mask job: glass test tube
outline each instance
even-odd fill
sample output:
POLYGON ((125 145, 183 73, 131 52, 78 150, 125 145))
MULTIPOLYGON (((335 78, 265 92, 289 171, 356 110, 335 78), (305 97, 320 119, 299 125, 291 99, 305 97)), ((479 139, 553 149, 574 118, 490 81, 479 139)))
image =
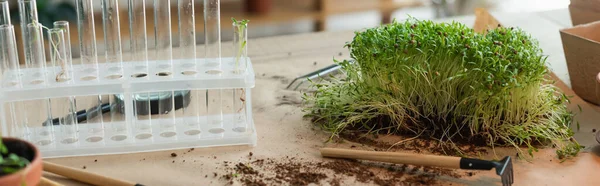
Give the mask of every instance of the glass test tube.
MULTIPOLYGON (((54 132, 50 107, 51 103, 49 99, 42 99, 38 100, 31 100, 23 101, 25 105, 23 108, 36 108, 26 112, 24 117, 26 117, 27 121, 26 125, 34 130, 34 139, 38 145, 48 145, 54 142, 54 132)), ((32 73, 30 76, 31 81, 23 83, 36 84, 40 84, 45 83, 46 77, 46 60, 44 54, 43 37, 42 26, 38 23, 27 23, 28 35, 24 38, 28 43, 28 49, 29 53, 30 65, 27 67, 29 72, 32 73)))
MULTIPOLYGON (((79 141, 78 133, 77 118, 76 120, 77 113, 75 105, 75 97, 65 97, 63 98, 55 98, 51 99, 51 115, 58 118, 59 131, 61 133, 59 141, 65 144, 69 144, 79 141)), ((67 51, 64 30, 60 28, 53 28, 48 31, 50 55, 51 61, 55 69, 56 80, 57 82, 72 81, 72 66, 67 55, 67 51)))
MULTIPOLYGON (((14 30, 14 26, 9 24, 0 25, 0 59, 2 62, 1 66, 2 74, 8 79, 4 79, 5 84, 2 85, 2 87, 11 87, 16 85, 20 83, 19 72, 18 57, 17 48, 14 30)), ((14 136, 24 138, 29 134, 28 129, 24 124, 23 126, 25 117, 20 117, 23 112, 19 109, 23 107, 21 102, 12 102, 8 103, 10 118, 9 122, 12 127, 11 136, 14 136)))
MULTIPOLYGON (((157 75, 163 78, 170 78, 172 71, 172 61, 173 57, 172 52, 172 40, 171 21, 170 0, 154 0, 154 20, 155 42, 155 58, 159 71, 157 75)), ((171 137, 176 135, 174 101, 174 91, 167 91, 169 92, 152 93, 157 95, 158 103, 158 117, 162 119, 159 121, 162 132, 160 135, 164 137, 171 137)))
POLYGON ((63 32, 65 39, 65 48, 67 64, 71 65, 71 73, 72 71, 72 63, 73 65, 72 58, 72 52, 70 36, 70 31, 69 22, 67 21, 55 21, 53 24, 54 28, 57 28, 63 30, 63 32))
POLYGON ((46 61, 44 53, 44 49, 43 42, 44 44, 42 28, 40 24, 36 23, 28 23, 27 26, 27 30, 28 35, 26 35, 25 39, 28 43, 27 46, 30 47, 26 50, 29 51, 30 66, 29 64, 27 68, 31 69, 31 81, 25 83, 34 84, 41 84, 45 82, 46 78, 46 74, 45 70, 46 66, 46 61))
POLYGON ((221 66, 221 37, 220 14, 220 0, 204 0, 204 28, 205 34, 205 51, 206 65, 215 68, 215 70, 220 70, 221 66))
POLYGON ((32 42, 28 41, 29 38, 26 36, 29 36, 29 30, 27 26, 32 23, 38 23, 38 17, 37 6, 36 0, 19 0, 18 2, 18 6, 20 15, 21 23, 22 36, 24 36, 23 43, 25 57, 25 61, 26 67, 30 67, 32 64, 32 59, 29 58, 34 55, 32 55, 30 50, 31 46, 29 46, 32 42))
POLYGON ((248 24, 244 21, 238 21, 233 23, 233 28, 234 32, 233 39, 233 47, 235 54, 235 68, 234 72, 240 74, 245 72, 247 68, 248 63, 247 60, 247 46, 248 42, 247 29, 248 24))
POLYGON ((8 0, 0 0, 0 25, 12 25, 11 22, 10 17, 9 4, 8 0))
MULTIPOLYGON (((178 11, 179 45, 180 59, 183 59, 181 66, 184 69, 181 73, 185 75, 197 75, 196 46, 195 15, 194 5, 195 6, 194 0, 178 0, 178 11)), ((177 118, 181 119, 188 126, 184 133, 188 135, 196 135, 200 133, 200 113, 198 109, 199 105, 195 104, 198 102, 192 100, 205 96, 199 94, 199 91, 195 90, 182 90, 182 94, 190 94, 187 96, 183 96, 182 102, 183 106, 180 112, 176 112, 177 118)))
POLYGON ((6 87, 11 87, 20 84, 20 71, 18 61, 18 55, 16 42, 14 30, 14 25, 0 25, 0 41, 3 43, 0 43, 0 58, 2 61, 1 67, 2 71, 1 73, 6 79, 3 80, 4 84, 1 86, 6 87))
MULTIPOLYGON (((179 41, 180 47, 179 45, 180 59, 188 59, 190 60, 184 60, 183 67, 192 71, 195 71, 196 61, 196 42, 195 19, 194 0, 178 0, 178 15, 179 41)), ((184 73, 185 74, 192 74, 190 73, 184 73)))
MULTIPOLYGON (((98 61, 95 30, 93 0, 77 0, 76 3, 78 36, 80 48, 80 62, 83 68, 76 70, 83 74, 80 80, 89 81, 97 81, 99 78, 98 65, 98 61)), ((96 142, 102 139, 103 124, 102 109, 102 95, 94 95, 92 96, 78 97, 76 105, 76 108, 85 109, 86 111, 86 125, 79 125, 81 129, 84 126, 93 136, 85 140, 92 142, 96 142)))
MULTIPOLYGON (((108 68, 108 76, 105 78, 112 79, 117 79, 121 78, 123 73, 122 66, 123 59, 122 56, 121 40, 120 35, 120 24, 119 15, 118 0, 101 0, 102 10, 102 15, 104 35, 104 40, 106 49, 105 52, 106 61, 108 68)), ((113 113, 111 110, 111 114, 113 113)))
MULTIPOLYGON (((248 64, 247 57, 247 48, 248 44, 247 27, 248 25, 246 21, 237 21, 233 23, 234 36, 233 34, 233 47, 235 54, 235 66, 234 73, 241 74, 245 73, 247 69, 248 64)), ((233 130, 237 132, 244 132, 247 130, 247 126, 246 101, 246 89, 242 88, 238 88, 233 90, 233 111, 234 109, 233 120, 234 126, 233 130)))
MULTIPOLYGON (((148 78, 148 51, 147 42, 146 23, 145 0, 128 0, 129 29, 130 33, 130 43, 132 60, 140 62, 139 64, 136 64, 134 68, 137 72, 132 76, 135 78, 148 78)), ((138 94, 133 94, 132 97, 134 109, 133 112, 136 131, 135 138, 141 140, 150 138, 152 135, 149 93, 140 93, 138 94)))
MULTIPOLYGON (((205 34, 205 65, 214 68, 205 73, 219 75, 221 74, 221 50, 220 15, 220 0, 204 0, 204 26, 205 34)), ((223 125, 222 96, 223 93, 221 89, 212 89, 206 91, 207 114, 209 127, 209 132, 214 133, 220 133, 224 132, 223 125)))
POLYGON ((98 62, 95 30, 93 0, 77 0, 76 5, 77 9, 78 33, 80 47, 81 63, 84 67, 83 72, 88 75, 83 77, 82 80, 98 80, 98 62))

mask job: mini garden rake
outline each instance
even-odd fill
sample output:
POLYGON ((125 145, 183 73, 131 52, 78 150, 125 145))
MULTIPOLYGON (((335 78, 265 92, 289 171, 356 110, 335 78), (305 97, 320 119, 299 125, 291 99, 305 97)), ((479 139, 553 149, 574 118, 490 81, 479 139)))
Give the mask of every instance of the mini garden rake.
POLYGON ((341 66, 334 64, 307 74, 296 78, 285 88, 289 89, 293 87, 293 90, 297 90, 304 82, 308 80, 315 81, 321 79, 325 79, 329 77, 337 74, 340 72, 341 66))
POLYGON ((429 155, 392 152, 380 152, 329 148, 321 148, 321 155, 325 157, 367 160, 392 163, 436 167, 470 170, 490 170, 495 168, 496 172, 501 178, 503 186, 511 186, 514 182, 512 161, 509 155, 500 161, 492 161, 476 159, 456 157, 429 155))

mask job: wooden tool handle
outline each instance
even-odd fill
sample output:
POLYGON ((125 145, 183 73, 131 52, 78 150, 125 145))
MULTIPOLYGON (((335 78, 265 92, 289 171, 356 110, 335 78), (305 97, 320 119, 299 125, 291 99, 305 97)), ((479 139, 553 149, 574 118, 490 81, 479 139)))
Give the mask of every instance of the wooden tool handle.
POLYGON ((43 165, 43 170, 49 172, 69 178, 90 184, 95 185, 100 185, 121 186, 140 186, 142 185, 131 182, 116 179, 84 171, 68 167, 51 163, 44 160, 43 165))
POLYGON ((63 186, 63 185, 56 182, 48 179, 44 177, 41 177, 38 186, 63 186))
POLYGON ((340 158, 353 159, 368 160, 382 162, 423 166, 440 167, 457 169, 461 168, 460 163, 462 158, 458 157, 428 155, 405 153, 390 152, 386 152, 366 151, 345 149, 327 148, 323 148, 320 150, 322 156, 325 157, 340 158))

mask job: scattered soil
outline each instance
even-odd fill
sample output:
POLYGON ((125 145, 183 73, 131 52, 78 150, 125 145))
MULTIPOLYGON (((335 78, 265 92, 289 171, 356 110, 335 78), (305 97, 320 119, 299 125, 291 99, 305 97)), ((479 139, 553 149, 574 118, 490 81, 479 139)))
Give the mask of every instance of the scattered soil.
POLYGON ((596 130, 597 129, 592 129, 592 133, 593 131, 595 134, 596 130))
POLYGON ((278 80, 283 84, 287 84, 289 83, 289 79, 283 76, 282 76, 274 75, 276 76, 272 76, 271 79, 278 80))
POLYGON ((81 168, 85 169, 88 167, 84 166, 81 168))
POLYGON ((460 171, 448 169, 392 164, 366 161, 348 160, 338 159, 331 161, 316 162, 300 159, 293 157, 287 157, 275 159, 269 158, 265 159, 247 160, 241 160, 245 162, 224 162, 223 167, 227 172, 219 178, 229 184, 240 183, 244 185, 260 186, 271 185, 309 185, 314 184, 319 185, 327 183, 333 186, 345 185, 342 180, 355 180, 356 183, 366 184, 387 185, 397 185, 400 183, 411 185, 434 185, 438 183, 438 178, 442 177, 453 178, 460 178, 466 176, 473 176, 473 172, 460 171))
POLYGON ((171 157, 177 157, 177 154, 173 152, 172 154, 171 152, 171 157))
POLYGON ((316 60, 313 64, 315 67, 317 64, 316 60))
POLYGON ((95 159, 94 162, 97 162, 99 160, 95 159))
POLYGON ((249 156, 252 157, 253 156, 253 152, 249 152, 249 156))
POLYGON ((302 104, 302 98, 298 95, 284 95, 280 97, 278 97, 279 101, 276 105, 277 106, 287 105, 291 105, 298 106, 302 104))
MULTIPOLYGON (((339 137, 345 140, 370 146, 375 148, 374 151, 387 151, 388 149, 395 150, 405 150, 412 151, 418 153, 424 152, 426 151, 434 154, 445 155, 450 153, 455 152, 457 147, 464 153, 467 155, 474 155, 483 154, 487 153, 487 149, 483 146, 476 144, 469 143, 455 142, 456 147, 449 144, 441 143, 436 140, 424 138, 418 138, 410 140, 405 141, 401 143, 396 144, 392 144, 378 140, 377 141, 378 135, 377 134, 371 135, 367 135, 363 132, 355 130, 348 130, 339 134, 339 137)), ((350 148, 355 148, 355 146, 350 148)))

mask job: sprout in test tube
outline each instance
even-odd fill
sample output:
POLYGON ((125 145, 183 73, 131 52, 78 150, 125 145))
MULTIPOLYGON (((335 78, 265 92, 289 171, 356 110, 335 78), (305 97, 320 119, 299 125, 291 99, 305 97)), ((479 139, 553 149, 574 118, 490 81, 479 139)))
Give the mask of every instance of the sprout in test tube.
POLYGON ((249 20, 244 20, 238 21, 234 18, 232 18, 233 23, 235 31, 233 32, 235 33, 234 38, 237 38, 237 42, 233 43, 238 46, 234 46, 234 48, 238 50, 236 50, 236 55, 235 62, 236 72, 240 73, 241 71, 245 71, 246 65, 246 64, 242 65, 240 63, 240 59, 248 57, 247 56, 246 48, 247 44, 247 38, 246 31, 249 20), (240 65, 243 68, 241 69, 240 70, 240 65))

